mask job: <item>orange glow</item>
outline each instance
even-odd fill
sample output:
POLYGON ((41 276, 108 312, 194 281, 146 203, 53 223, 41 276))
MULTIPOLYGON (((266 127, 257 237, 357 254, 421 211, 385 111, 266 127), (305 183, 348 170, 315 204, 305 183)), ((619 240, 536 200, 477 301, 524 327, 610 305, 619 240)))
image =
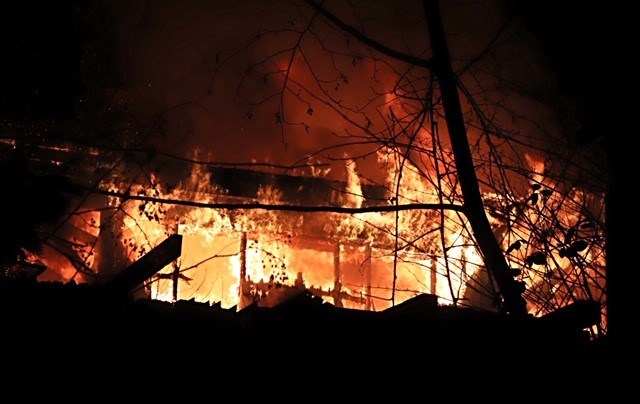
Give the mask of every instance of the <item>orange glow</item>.
MULTIPOLYGON (((273 306, 300 290, 307 289, 330 303, 349 308, 382 310, 391 306, 394 270, 397 277, 393 297, 396 304, 421 293, 431 293, 438 296, 440 304, 476 305, 471 288, 487 297, 495 292, 489 281, 482 283, 483 259, 473 243, 465 217, 453 211, 403 211, 396 213, 363 213, 351 215, 332 213, 312 214, 255 210, 230 211, 179 207, 164 208, 152 203, 128 201, 121 228, 130 262, 134 260, 176 230, 184 236, 183 253, 176 266, 185 278, 178 281, 178 299, 192 299, 240 309, 254 302, 262 306, 273 306), (247 240, 242 254, 243 236, 247 240)), ((543 219, 544 212, 531 211, 526 222, 514 220, 502 242, 505 250, 517 239, 526 240, 528 246, 506 254, 513 267, 525 268, 520 278, 527 286, 530 313, 539 315, 550 311, 540 295, 543 291, 567 302, 586 297, 575 290, 562 290, 565 284, 579 281, 578 272, 569 270, 575 263, 554 250, 547 258, 550 264, 544 269, 526 263, 527 257, 535 251, 533 234, 528 223, 543 219), (550 277, 549 272, 564 274, 564 281, 542 286, 550 277)), ((392 153, 380 153, 379 158, 389 168, 387 189, 391 190, 389 203, 402 204, 416 202, 437 203, 439 199, 433 182, 409 162, 405 162, 397 196, 393 194, 397 177, 398 157, 392 153)), ((189 179, 170 192, 163 191, 160 179, 152 179, 157 186, 150 191, 141 187, 130 190, 134 194, 152 195, 163 198, 203 201, 227 201, 235 198, 213 184, 209 172, 196 166, 189 179)), ((334 192, 334 202, 341 206, 360 207, 365 203, 361 181, 355 161, 347 161, 345 192, 334 192)), ((164 276, 149 283, 148 287, 151 298, 172 301, 174 282, 168 275, 177 269, 172 265, 161 271, 164 276)), ((284 204, 282 189, 261 185, 255 199, 264 204, 284 204)), ((580 257, 604 268, 604 253, 594 246, 580 257)), ((574 225, 579 218, 578 212, 563 208, 556 218, 565 226, 574 225)), ((534 168, 535 181, 547 187, 554 185, 543 177, 544 165, 528 157, 534 168)), ((549 209, 566 202, 559 193, 549 193, 544 202, 549 209)), ((443 194, 454 198, 454 192, 443 182, 443 194)), ((498 229, 502 221, 490 216, 492 222, 498 229)), ((486 199, 501 200, 496 194, 486 194, 486 199)), ((603 279, 590 269, 593 278, 603 279)), ((585 196, 574 190, 577 199, 585 196)))
MULTIPOLYGON (((380 311, 423 293, 436 295, 440 305, 472 306, 496 311, 494 296, 499 292, 488 276, 481 253, 477 249, 464 214, 451 210, 410 210, 395 212, 371 212, 349 215, 338 213, 303 213, 288 211, 205 209, 110 197, 107 201, 72 215, 59 235, 73 242, 69 245, 46 246, 36 258, 51 269, 40 275, 40 280, 95 281, 76 270, 79 265, 107 279, 151 250, 169 235, 177 232, 183 235, 182 257, 146 282, 143 295, 165 301, 193 299, 240 310, 252 304, 271 308, 304 289, 332 304, 345 308, 380 311), (57 254, 61 252, 77 257, 73 263, 57 254)), ((606 263, 601 236, 602 223, 589 218, 586 206, 594 212, 602 208, 603 199, 576 189, 566 189, 545 175, 545 162, 532 155, 525 155, 531 189, 519 197, 484 192, 489 220, 512 268, 521 269, 517 279, 527 287, 524 293, 530 313, 538 317, 580 299, 604 301, 606 263), (495 206, 515 206, 497 211, 495 206)), ((416 203, 462 203, 459 189, 443 175, 439 183, 436 174, 452 164, 446 152, 437 163, 426 160, 418 167, 396 151, 381 148, 376 158, 386 174, 383 199, 372 201, 365 196, 372 184, 364 182, 357 161, 345 156, 342 176, 344 183, 327 180, 332 189, 325 205, 358 208, 377 204, 386 206, 416 203)), ((189 176, 169 190, 162 179, 151 173, 148 185, 106 182, 99 185, 104 189, 155 198, 213 203, 235 203, 258 202, 264 205, 289 204, 284 196, 292 192, 266 183, 255 187, 255 197, 237 196, 218 185, 205 165, 194 165, 189 176)), ((316 179, 326 179, 328 170, 310 170, 316 179)), ((421 141, 431 143, 431 134, 421 129, 421 141)), ((606 313, 603 308, 602 328, 606 330, 606 313)))
MULTIPOLYGON (((182 255, 177 262, 166 267, 145 286, 146 295, 157 300, 191 299, 242 309, 252 303, 269 308, 305 289, 332 304, 351 309, 383 310, 422 293, 435 294, 440 305, 472 306, 495 310, 493 299, 497 291, 488 276, 464 215, 452 210, 411 210, 395 212, 372 212, 349 215, 334 213, 304 213, 281 211, 204 209, 114 198, 107 201, 111 216, 89 209, 71 217, 72 232, 66 237, 77 242, 74 251, 82 265, 102 275, 103 267, 120 269, 139 258, 171 234, 177 232, 183 235, 182 255), (119 246, 106 250, 100 241, 114 236, 119 246), (127 259, 100 265, 106 256, 119 254, 127 259), (173 275, 177 270, 181 276, 176 282, 173 275)), ((503 247, 510 267, 522 269, 517 278, 525 284, 529 313, 539 316, 579 299, 603 300, 606 261, 597 230, 601 225, 586 221, 584 206, 601 207, 602 199, 575 189, 558 189, 559 185, 545 176, 545 162, 530 155, 524 155, 530 170, 531 191, 518 199, 511 195, 484 194, 489 219, 503 247), (492 206, 520 203, 521 208, 503 211, 503 216, 496 216, 492 206), (531 258, 544 253, 544 264, 531 258)), ((385 199, 374 203, 385 205, 417 203, 461 203, 458 188, 444 179, 438 184, 436 172, 442 172, 444 163, 425 162, 419 167, 392 150, 382 149, 377 155, 380 166, 386 168, 385 199)), ((151 175, 150 186, 102 183, 104 189, 165 199, 205 202, 258 202, 265 205, 285 204, 286 190, 265 184, 259 186, 254 198, 237 197, 214 182, 211 172, 201 165, 195 165, 187 179, 167 190, 161 178, 151 175)), ((365 197, 365 186, 356 161, 345 157, 342 189, 333 189, 329 205, 358 208, 373 203, 365 197)), ((38 258, 49 267, 58 268, 58 273, 45 272, 40 279, 88 281, 47 247, 38 258)), ((323 179, 329 172, 318 170, 311 173, 323 179)), ((423 130, 420 135, 425 142, 430 142, 430 134, 423 130)), ((442 158, 450 165, 446 152, 442 158)))
MULTIPOLYGON (((434 229, 433 212, 402 212, 398 214, 400 251, 394 255, 396 217, 394 213, 364 213, 351 216, 333 213, 311 215, 291 212, 231 211, 177 207, 166 208, 150 203, 129 200, 124 206, 126 213, 117 232, 122 232, 123 245, 130 262, 136 259, 176 230, 184 236, 182 256, 177 265, 182 274, 190 279, 178 281, 178 298, 221 303, 223 307, 243 307, 255 300, 261 305, 274 305, 292 289, 307 288, 335 305, 338 298, 343 307, 380 310, 390 307, 394 261, 397 275, 395 298, 396 304, 420 293, 436 293, 446 305, 465 293, 464 281, 479 268, 481 261, 462 226, 454 227, 458 215, 445 214, 445 219, 454 230, 445 231, 449 243, 448 256, 450 262, 459 261, 448 278, 443 258, 437 256, 438 233, 407 246, 407 241, 420 231, 434 229), (244 256, 245 278, 241 289, 241 240, 244 234, 247 240, 244 256)), ((157 186, 152 190, 135 187, 130 190, 132 194, 151 195, 163 198, 205 201, 220 201, 232 198, 212 184, 210 174, 196 166, 189 179, 171 192, 164 191, 158 178, 151 179, 157 186)), ((398 203, 437 202, 436 193, 412 166, 407 165, 400 185, 398 203)), ((348 161, 346 191, 334 193, 336 203, 341 206, 360 207, 365 203, 355 161, 348 161)), ((173 282, 167 275, 149 284, 151 298, 171 301, 173 297, 173 282)), ((256 198, 261 204, 283 204, 281 190, 267 186, 259 188, 256 198)), ((169 266, 160 272, 166 275, 174 271, 175 266, 169 266)), ((389 181, 394 181, 394 173, 390 170, 389 181)), ((394 159, 381 154, 380 159, 394 159)), ((388 161, 390 168, 396 163, 388 161)))

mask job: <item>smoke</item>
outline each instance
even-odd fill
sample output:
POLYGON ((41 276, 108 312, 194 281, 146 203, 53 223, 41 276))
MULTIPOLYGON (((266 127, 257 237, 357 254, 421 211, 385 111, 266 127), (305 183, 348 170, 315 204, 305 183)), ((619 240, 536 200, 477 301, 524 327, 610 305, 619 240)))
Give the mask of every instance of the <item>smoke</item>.
MULTIPOLYGON (((378 145, 359 142, 370 119, 373 129, 384 130, 390 111, 382 94, 391 90, 401 76, 407 86, 426 86, 416 78, 427 78, 429 73, 419 69, 407 71, 405 66, 369 50, 316 17, 317 22, 299 44, 299 32, 304 30, 313 13, 305 4, 288 1, 236 1, 214 2, 191 0, 182 2, 164 1, 117 2, 110 5, 117 42, 115 58, 122 85, 110 90, 111 107, 128 117, 120 123, 124 127, 141 127, 140 133, 127 131, 133 137, 145 139, 145 146, 185 158, 193 157, 195 149, 209 161, 225 162, 293 164, 309 158, 333 165, 330 176, 346 180, 345 159, 355 158, 363 177, 382 182, 384 175, 373 152, 378 145), (279 95, 289 63, 292 67, 286 79, 290 90, 279 95), (336 102, 323 103, 330 97, 351 111, 336 109, 336 102), (290 52, 297 44, 305 51, 290 52), (316 78, 323 83, 325 94, 316 82, 316 78)), ((506 151, 513 154, 513 164, 525 166, 524 152, 538 156, 557 142, 563 128, 545 103, 556 103, 555 81, 546 66, 536 42, 517 24, 494 44, 492 51, 475 62, 478 68, 463 82, 482 105, 496 105, 486 109, 491 119, 498 122, 508 136, 521 136, 529 146, 506 151)), ((390 6, 388 2, 330 3, 325 4, 349 23, 381 42, 407 53, 428 59, 428 37, 420 2, 390 6)), ((505 19, 499 2, 461 2, 447 2, 443 11, 455 69, 464 69, 464 61, 475 58, 492 42, 505 19)), ((482 131, 470 125, 469 131, 473 144, 482 131)), ((442 123, 442 140, 447 137, 442 123)), ((558 146, 558 154, 568 151, 558 146)))
MULTIPOLYGON (((352 49, 354 56, 363 50, 346 43, 342 35, 324 27, 317 31, 318 37, 307 35, 304 40, 305 54, 297 52, 291 60, 291 52, 277 53, 295 45, 298 35, 287 30, 293 28, 300 30, 305 20, 299 14, 309 17, 309 8, 299 8, 291 2, 208 2, 195 0, 178 2, 165 1, 116 3, 110 6, 117 40, 114 56, 121 84, 108 90, 112 108, 125 116, 119 124, 131 138, 144 139, 145 146, 186 158, 193 157, 195 149, 210 160, 220 162, 265 162, 285 165, 300 162, 313 155, 313 161, 340 160, 330 174, 344 176, 343 155, 353 156, 370 153, 374 148, 370 144, 320 151, 346 140, 339 138, 347 130, 358 137, 363 135, 352 123, 344 121, 338 112, 301 90, 299 94, 284 92, 284 114, 277 94, 281 89, 285 75, 272 73, 293 63, 287 84, 294 90, 304 87, 320 95, 314 75, 322 80, 335 81, 331 86, 331 95, 346 105, 361 108, 377 93, 387 92, 394 83, 387 66, 361 62, 361 58, 349 57, 335 61, 338 66, 331 66, 322 47, 335 39, 333 50, 352 49), (259 33, 268 30, 282 30, 266 40, 243 49, 259 33), (282 130, 280 119, 290 123, 282 130)), ((377 166, 375 156, 359 163, 363 173, 377 166)), ((369 110, 370 119, 375 121, 378 117, 372 107, 380 103, 373 103, 369 110)), ((361 116, 355 124, 366 125, 366 119, 361 116)))

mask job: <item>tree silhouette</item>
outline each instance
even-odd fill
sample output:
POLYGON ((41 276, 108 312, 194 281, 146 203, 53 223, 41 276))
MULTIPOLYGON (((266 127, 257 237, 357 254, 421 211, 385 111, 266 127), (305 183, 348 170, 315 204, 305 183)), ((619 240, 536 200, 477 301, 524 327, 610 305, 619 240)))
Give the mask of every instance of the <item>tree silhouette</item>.
POLYGON ((5 161, 0 161, 0 182, 4 189, 4 197, 0 199, 0 212, 2 212, 3 234, 3 242, 0 247, 0 264, 10 263, 26 257, 25 249, 32 253, 40 252, 43 237, 41 227, 59 219, 66 213, 71 196, 78 194, 80 190, 65 176, 57 175, 37 175, 28 168, 25 156, 15 155, 5 161))
MULTIPOLYGON (((267 91, 246 92, 249 105, 276 108, 275 119, 286 145, 286 132, 309 131, 313 114, 326 107, 348 126, 343 134, 334 134, 336 141, 318 153, 346 148, 349 159, 358 160, 385 149, 398 162, 396 184, 400 184, 405 162, 418 170, 426 181, 435 181, 428 169, 440 165, 446 174, 436 173, 438 192, 444 193, 442 178, 454 192, 444 197, 462 201, 469 230, 482 253, 491 279, 474 280, 502 294, 505 311, 523 313, 525 306, 519 295, 524 292, 528 301, 538 306, 534 311, 545 312, 579 299, 597 300, 604 304, 603 200, 605 171, 604 162, 593 148, 580 147, 569 153, 572 144, 552 132, 547 125, 524 113, 521 106, 509 99, 517 96, 535 100, 536 94, 504 72, 508 51, 518 50, 514 22, 499 26, 483 47, 452 71, 437 2, 423 2, 432 50, 432 58, 415 56, 426 51, 426 39, 403 44, 409 51, 399 52, 354 26, 366 24, 357 18, 364 8, 353 5, 342 10, 354 23, 347 23, 326 5, 309 0, 305 2, 312 9, 296 8, 298 20, 282 29, 265 29, 238 50, 228 52, 219 62, 213 80, 239 53, 260 45, 267 49, 264 60, 248 65, 240 81, 239 91, 244 91, 256 77, 277 82, 267 91), (385 90, 371 90, 365 104, 385 107, 368 110, 338 90, 349 85, 350 70, 367 61, 375 66, 372 89, 385 66, 396 75, 395 82, 385 90), (288 44, 274 49, 263 45, 276 35, 290 35, 288 44), (445 117, 450 146, 445 145, 439 135, 438 120, 445 117), (526 151, 544 156, 543 164, 529 159, 526 151), (427 146, 419 142, 426 131, 435 144, 427 146), (501 224, 490 226, 486 213, 501 224), (354 147, 369 148, 368 152, 354 151, 354 147), (474 134, 474 139, 467 139, 467 130, 474 134), (343 43, 331 36, 337 32, 343 43), (361 49, 349 40, 365 45, 361 49), (458 90, 464 102, 458 101, 458 90), (431 157, 432 164, 423 163, 431 157)), ((452 247, 443 245, 440 254, 452 247)), ((565 107, 560 98, 555 106, 565 107)))

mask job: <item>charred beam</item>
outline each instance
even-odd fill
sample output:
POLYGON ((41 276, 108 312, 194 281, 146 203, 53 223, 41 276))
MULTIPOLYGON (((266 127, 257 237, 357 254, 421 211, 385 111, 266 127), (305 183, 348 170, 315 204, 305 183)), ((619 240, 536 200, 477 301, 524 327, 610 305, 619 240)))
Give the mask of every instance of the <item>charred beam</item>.
POLYGON ((251 295, 251 286, 248 281, 247 276, 247 261, 246 257, 247 243, 247 233, 243 232, 241 236, 240 245, 240 268, 238 290, 238 308, 241 309, 249 305, 253 302, 253 298, 251 295))
POLYGON ((372 248, 369 243, 365 248, 365 259, 363 263, 364 267, 365 281, 365 292, 366 296, 365 301, 365 310, 370 311, 373 309, 373 304, 371 296, 372 292, 371 288, 372 280, 372 248))
POLYGON ((600 304, 598 302, 586 300, 579 300, 545 315, 537 320, 543 323, 547 323, 559 327, 568 328, 577 331, 600 324, 601 318, 600 304))
POLYGON ((439 203, 419 203, 353 208, 338 206, 307 206, 280 204, 281 205, 270 205, 258 203, 212 203, 152 197, 143 195, 135 195, 119 192, 95 189, 86 189, 91 193, 100 194, 118 198, 124 201, 129 200, 143 201, 163 204, 201 208, 229 210, 255 210, 278 211, 285 211, 306 213, 327 212, 334 213, 353 214, 377 212, 391 212, 413 210, 447 210, 456 211, 464 214, 466 211, 465 207, 457 204, 439 203))
POLYGON ((103 286, 108 289, 115 292, 127 293, 133 290, 168 264, 180 257, 182 245, 182 235, 174 234, 161 243, 144 256, 126 268, 118 275, 103 286))
POLYGON ((434 256, 430 259, 432 260, 432 264, 430 270, 430 293, 433 295, 437 295, 437 257, 434 256))
POLYGON ((340 260, 341 250, 341 246, 340 242, 336 242, 334 248, 333 260, 334 262, 334 285, 333 292, 334 306, 339 307, 343 307, 341 296, 341 264, 340 260))

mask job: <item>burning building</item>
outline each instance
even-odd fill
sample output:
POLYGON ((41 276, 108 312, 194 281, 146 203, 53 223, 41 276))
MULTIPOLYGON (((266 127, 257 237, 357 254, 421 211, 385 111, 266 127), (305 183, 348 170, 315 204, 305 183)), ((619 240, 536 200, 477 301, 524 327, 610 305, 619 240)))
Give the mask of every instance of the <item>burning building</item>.
MULTIPOLYGON (((41 173, 59 171, 82 187, 63 220, 47 230, 43 250, 26 257, 49 267, 39 278, 100 284, 112 279, 171 234, 182 234, 182 256, 135 291, 136 296, 175 303, 187 299, 241 312, 248 307, 273 308, 304 291, 335 307, 385 312, 426 293, 443 305, 500 311, 501 290, 482 256, 467 220, 459 180, 465 169, 457 165, 442 126, 441 87, 426 67, 432 61, 412 58, 408 68, 365 49, 353 49, 331 22, 315 18, 319 3, 307 2, 307 8, 295 8, 295 18, 309 23, 309 29, 277 27, 281 37, 262 46, 260 39, 275 37, 276 31, 247 36, 246 52, 219 51, 206 41, 190 41, 198 20, 206 34, 224 43, 207 16, 235 14, 233 9, 203 11, 164 4, 166 14, 152 6, 121 12, 131 18, 148 19, 148 25, 122 23, 124 32, 141 34, 138 42, 123 34, 123 53, 141 57, 131 68, 136 84, 111 93, 108 111, 119 110, 117 136, 83 144, 88 128, 69 130, 70 143, 32 139, 3 141, 2 147, 20 150, 41 173), (245 98, 220 96, 211 76, 219 79, 230 93, 229 80, 235 80, 237 94, 250 87, 245 98), (296 150, 292 158, 309 161, 302 169, 264 164, 268 161, 289 162, 287 138, 296 150), (325 53, 325 43, 306 39, 318 32, 333 32, 326 40, 344 47, 325 53), (310 158, 326 148, 337 151, 323 160, 332 162, 332 173, 310 158), (233 152, 248 163, 223 165, 221 157, 233 152), (217 158, 199 158, 194 149, 217 150, 217 158), (185 67, 183 60, 199 60, 193 72, 185 67), (229 135, 244 136, 240 145, 227 142, 229 135), (242 76, 233 57, 248 66, 242 76), (139 121, 129 120, 131 108, 140 114, 139 121), (146 108, 148 99, 155 99, 155 110, 146 108), (155 26, 150 35, 136 31, 155 26), (166 106, 169 112, 149 117, 166 106)), ((469 78, 459 78, 460 91, 467 96, 465 122, 474 154, 469 171, 477 171, 486 217, 504 255, 527 303, 527 312, 539 317, 585 299, 606 307, 603 193, 583 181, 581 166, 573 161, 553 166, 539 154, 557 152, 530 134, 538 121, 515 118, 531 104, 521 103, 504 112, 500 106, 507 97, 502 91, 484 91, 493 84, 483 65, 469 78)), ((416 44, 413 55, 426 54, 427 42, 416 44)), ((279 10, 268 8, 269 18, 282 18, 279 10)))
MULTIPOLYGON (((313 171, 308 175, 279 174, 264 170, 177 163, 160 165, 155 175, 134 178, 125 174, 133 169, 100 173, 102 182, 91 185, 90 192, 60 226, 39 258, 50 267, 40 278, 101 283, 117 275, 120 270, 141 257, 174 232, 183 235, 182 256, 136 291, 137 296, 173 302, 188 299, 238 310, 253 304, 270 308, 305 290, 334 306, 379 312, 423 293, 435 296, 440 304, 497 310, 495 285, 488 274, 465 221, 455 203, 443 205, 431 180, 410 164, 398 184, 396 171, 390 169, 386 184, 363 182, 353 161, 346 160, 344 180, 330 179, 323 172, 313 171)), ((539 216, 527 216, 527 220, 547 221, 543 211, 557 204, 563 231, 549 236, 553 243, 561 237, 555 249, 545 256, 533 244, 539 235, 524 223, 522 210, 504 208, 517 201, 486 194, 489 215, 510 259, 525 266, 517 275, 526 286, 530 314, 541 315, 579 300, 601 299, 604 279, 596 269, 605 265, 598 241, 600 228, 584 216, 584 211, 559 198, 542 176, 521 203, 539 216), (594 283, 585 291, 579 287, 587 280, 594 283), (585 273, 574 272, 575 265, 583 265, 585 273)), ((44 147, 37 145, 22 145, 39 157, 34 163, 64 168, 68 162, 104 156, 107 152, 70 146, 44 147)), ((88 176, 79 171, 67 173, 79 181, 88 176)), ((379 159, 386 164, 394 157, 380 154, 379 159)), ((95 171, 101 167, 79 165, 95 171)))
MULTIPOLYGON (((76 164, 82 160, 123 158, 123 154, 72 145, 21 144, 34 167, 43 166, 42 171, 62 170, 79 183, 90 177, 102 178, 101 182, 84 184, 89 191, 59 226, 38 258, 50 268, 40 278, 100 283, 109 279, 175 232, 183 236, 182 256, 136 292, 137 296, 169 301, 190 299, 239 310, 254 303, 269 308, 304 290, 338 307, 377 311, 384 310, 422 293, 436 296, 440 304, 497 310, 495 284, 489 276, 456 200, 444 205, 431 177, 408 163, 399 181, 396 169, 389 169, 385 183, 366 182, 358 173, 355 161, 345 160, 343 180, 328 177, 326 172, 313 168, 303 175, 244 168, 175 162, 157 165, 151 175, 130 175, 136 165, 126 164, 114 172, 97 164, 76 164)), ((598 222, 588 218, 584 201, 596 206, 599 200, 576 189, 571 196, 559 192, 541 175, 537 176, 530 192, 519 200, 486 193, 487 212, 510 260, 522 269, 515 275, 524 282, 529 312, 539 316, 579 300, 601 300, 604 296, 604 257, 600 240, 602 230, 598 222), (545 210, 556 211, 552 224, 545 210), (545 240, 540 240, 540 228, 548 233, 545 240)), ((389 168, 397 167, 393 153, 380 153, 378 160, 389 168)))
MULTIPOLYGON (((361 184, 352 176, 354 183, 319 178, 266 173, 262 171, 233 168, 196 168, 182 185, 180 201, 209 201, 211 208, 180 205, 167 207, 152 199, 135 202, 121 219, 116 219, 110 211, 99 221, 111 223, 98 242, 96 268, 113 268, 113 258, 119 256, 133 259, 154 245, 149 235, 165 235, 176 231, 184 236, 182 258, 147 285, 151 298, 165 300, 192 299, 242 308, 254 302, 269 307, 304 289, 337 306, 370 310, 381 310, 421 293, 432 293, 451 303, 450 284, 442 268, 437 268, 436 250, 426 251, 423 243, 416 243, 395 255, 395 234, 391 228, 395 220, 392 197, 387 187, 361 184), (342 213, 345 208, 363 211, 354 215, 342 213)), ((437 219, 432 211, 412 212, 402 221, 413 220, 418 225, 427 225, 437 219)), ((464 293, 464 283, 456 277, 455 288, 461 297, 464 293)), ((472 263, 466 264, 464 276, 470 277, 474 272, 472 263)))

